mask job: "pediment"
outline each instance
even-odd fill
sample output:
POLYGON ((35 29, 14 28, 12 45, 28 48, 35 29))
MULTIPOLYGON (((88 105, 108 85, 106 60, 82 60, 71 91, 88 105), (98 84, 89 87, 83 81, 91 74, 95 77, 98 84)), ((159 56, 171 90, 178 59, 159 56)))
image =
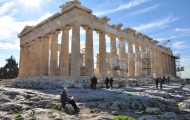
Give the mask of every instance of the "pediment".
POLYGON ((34 26, 30 26, 26 25, 19 35, 17 36, 19 36, 26 32, 27 31, 31 30, 33 27, 34 26))

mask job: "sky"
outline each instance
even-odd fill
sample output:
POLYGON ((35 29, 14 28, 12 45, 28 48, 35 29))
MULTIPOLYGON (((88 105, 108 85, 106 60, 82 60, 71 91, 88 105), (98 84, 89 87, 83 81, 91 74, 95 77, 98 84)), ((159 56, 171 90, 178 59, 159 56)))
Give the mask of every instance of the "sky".
MULTIPOLYGON (((180 65, 185 67, 185 71, 181 72, 182 78, 190 78, 190 48, 189 50, 190 42, 190 17, 189 13, 190 9, 190 0, 80 0, 81 4, 86 7, 92 10, 95 15, 99 17, 108 16, 111 20, 108 22, 110 25, 115 24, 122 23, 123 25, 122 29, 129 27, 135 29, 135 30, 153 38, 154 40, 158 40, 160 44, 164 43, 167 39, 172 40, 164 46, 170 47, 174 55, 180 54, 180 65)), ((35 26, 35 25, 56 13, 61 12, 60 5, 61 5, 70 0, 0 0, 0 67, 3 67, 6 63, 5 59, 6 59, 13 55, 19 64, 20 46, 20 41, 17 36, 23 29, 27 25, 35 26)), ((95 32, 93 32, 94 42, 94 57, 97 52, 98 48, 98 34, 95 32)), ((81 49, 84 45, 84 36, 85 32, 81 27, 81 49)), ((107 35, 106 38, 106 51, 109 52, 111 47, 109 45, 110 41, 107 35)), ((59 44, 61 39, 61 35, 58 36, 59 44)))

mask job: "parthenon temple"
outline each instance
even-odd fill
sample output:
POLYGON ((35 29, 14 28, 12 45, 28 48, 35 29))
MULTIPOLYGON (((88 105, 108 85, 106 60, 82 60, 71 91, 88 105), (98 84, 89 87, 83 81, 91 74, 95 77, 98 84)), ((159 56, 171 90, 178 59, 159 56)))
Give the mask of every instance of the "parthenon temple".
POLYGON ((121 23, 111 25, 107 23, 112 19, 105 16, 100 18, 93 14, 92 10, 82 6, 80 1, 76 0, 72 0, 60 6, 61 12, 58 12, 45 20, 34 26, 26 26, 18 36, 20 39, 20 51, 19 74, 18 78, 29 79, 39 78, 50 79, 60 79, 64 80, 65 78, 70 79, 81 79, 95 76, 104 77, 108 76, 128 78, 139 77, 143 77, 145 78, 151 76, 154 72, 158 76, 162 76, 167 75, 174 76, 176 75, 175 66, 175 58, 170 48, 158 44, 158 41, 150 37, 131 28, 122 28, 123 24, 121 23), (94 55, 93 40, 93 31, 96 31, 99 36, 99 50, 97 55, 94 55), (81 52, 80 39, 80 28, 82 28, 86 31, 85 36, 85 47, 84 52, 81 52), (110 41, 110 53, 106 52, 106 36, 107 34, 110 41), (71 41, 71 48, 69 48, 69 30, 72 30, 71 41), (61 44, 58 43, 58 35, 61 34, 61 44), (118 46, 116 43, 116 38, 119 42, 118 46), (80 62, 84 59, 84 63, 80 62), (96 56, 96 61, 93 57, 96 56), (95 60, 97 64, 94 64, 95 60))

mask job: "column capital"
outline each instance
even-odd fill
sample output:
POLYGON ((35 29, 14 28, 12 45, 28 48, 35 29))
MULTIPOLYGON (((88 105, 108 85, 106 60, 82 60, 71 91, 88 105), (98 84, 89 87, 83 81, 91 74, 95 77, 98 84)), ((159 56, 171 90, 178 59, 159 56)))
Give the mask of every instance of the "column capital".
POLYGON ((128 44, 132 44, 133 42, 132 41, 127 39, 126 41, 128 44))
POLYGON ((110 33, 106 34, 109 35, 107 36, 111 38, 112 37, 116 37, 116 35, 110 33))
POLYGON ((124 40, 126 39, 122 37, 118 37, 119 40, 124 40))
POLYGON ((59 31, 55 30, 53 30, 55 31, 51 31, 51 35, 54 35, 52 34, 57 35, 61 32, 59 31))
POLYGON ((50 34, 46 34, 42 37, 45 38, 50 38, 51 35, 50 34))
POLYGON ((61 28, 63 29, 60 30, 65 31, 69 31, 70 30, 72 26, 68 25, 65 26, 61 28))
POLYGON ((95 31, 99 34, 102 34, 107 32, 100 30, 95 31))
POLYGON ((88 25, 82 25, 83 29, 87 31, 88 30, 93 30, 91 29, 93 28, 88 25))

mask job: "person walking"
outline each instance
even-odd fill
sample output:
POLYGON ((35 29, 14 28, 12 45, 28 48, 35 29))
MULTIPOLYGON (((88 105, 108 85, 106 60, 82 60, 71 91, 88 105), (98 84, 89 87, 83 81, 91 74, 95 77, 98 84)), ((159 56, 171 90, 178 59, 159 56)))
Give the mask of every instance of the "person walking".
POLYGON ((95 90, 96 90, 97 79, 94 75, 94 78, 92 80, 92 89, 95 90))
POLYGON ((112 83, 113 85, 113 80, 114 79, 110 78, 110 84, 111 90, 113 88, 112 83))
POLYGON ((162 89, 163 80, 160 76, 159 82, 160 80, 160 89, 162 89))
POLYGON ((159 78, 156 78, 156 88, 158 89, 159 78))
POLYGON ((64 108, 66 104, 71 104, 73 107, 75 111, 75 112, 79 112, 80 110, 77 106, 74 100, 72 99, 75 97, 70 98, 66 96, 68 95, 66 94, 68 91, 69 90, 65 87, 62 92, 60 96, 61 98, 62 107, 64 108))
POLYGON ((109 81, 108 77, 106 77, 106 81, 105 82, 107 90, 108 89, 108 85, 109 81))
POLYGON ((170 79, 169 74, 167 78, 168 85, 169 85, 170 79))

